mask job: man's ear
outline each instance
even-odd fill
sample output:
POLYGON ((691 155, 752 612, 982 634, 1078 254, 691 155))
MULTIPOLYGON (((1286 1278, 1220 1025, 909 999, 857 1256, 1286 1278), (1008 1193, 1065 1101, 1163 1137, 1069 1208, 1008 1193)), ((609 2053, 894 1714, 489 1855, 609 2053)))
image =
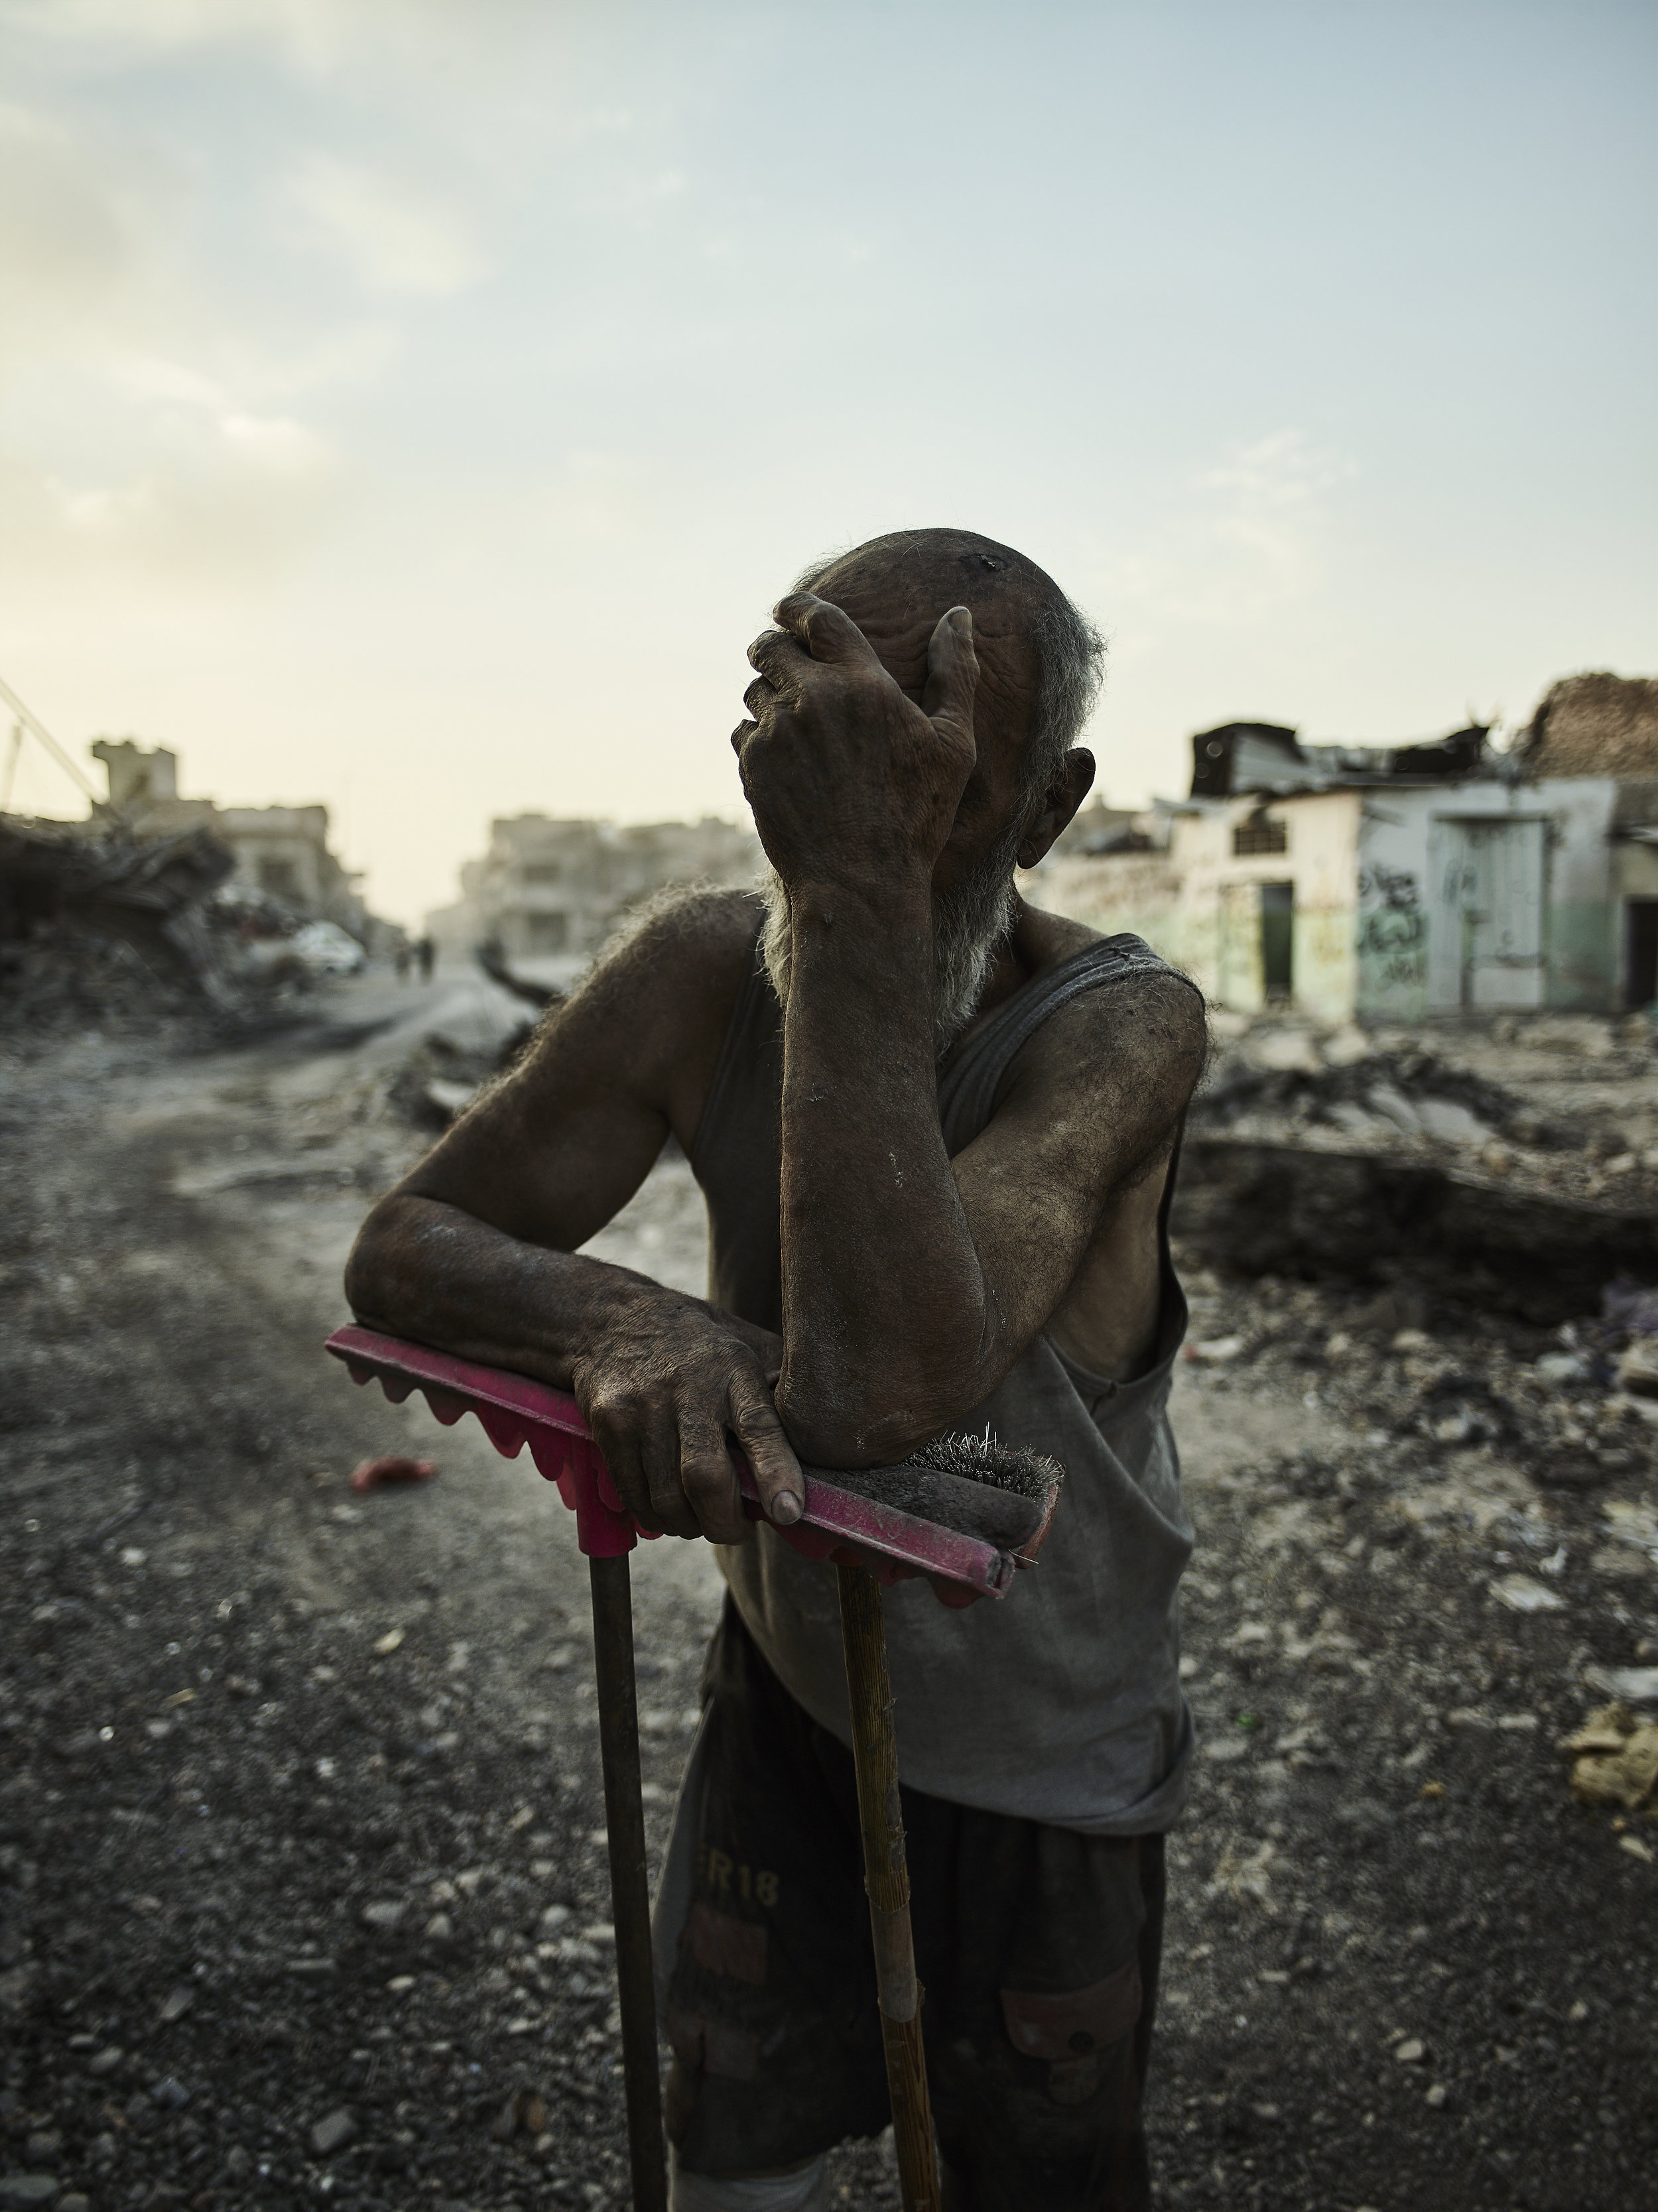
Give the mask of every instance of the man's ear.
POLYGON ((1086 749, 1077 748, 1066 754, 1059 772, 1021 838, 1017 853, 1017 864, 1021 870, 1036 866, 1074 817, 1093 784, 1095 773, 1095 757, 1086 749))

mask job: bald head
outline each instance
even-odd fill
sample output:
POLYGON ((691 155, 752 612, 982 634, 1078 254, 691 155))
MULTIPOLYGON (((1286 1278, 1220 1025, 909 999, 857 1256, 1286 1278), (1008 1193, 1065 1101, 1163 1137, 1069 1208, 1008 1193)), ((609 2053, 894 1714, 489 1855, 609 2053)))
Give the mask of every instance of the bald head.
POLYGON ((858 623, 901 686, 918 699, 925 684, 928 641, 939 617, 954 605, 970 608, 984 699, 1021 744, 1021 793, 1034 798, 1050 788, 1086 722, 1100 688, 1104 641, 1045 571, 1015 549, 966 529, 936 527, 887 533, 813 564, 796 584, 840 607, 858 623))

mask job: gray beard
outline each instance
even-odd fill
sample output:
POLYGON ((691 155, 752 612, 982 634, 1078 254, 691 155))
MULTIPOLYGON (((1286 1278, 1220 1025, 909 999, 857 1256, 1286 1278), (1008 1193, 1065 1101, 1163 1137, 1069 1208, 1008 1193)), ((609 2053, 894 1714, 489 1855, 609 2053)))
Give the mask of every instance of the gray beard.
MULTIPOLYGON (((1011 930, 1015 902, 1014 873, 1021 823, 1015 819, 950 890, 934 898, 933 1012, 936 1054, 941 1059, 972 1019, 996 952, 1011 930)), ((781 1005, 787 1007, 792 972, 792 931, 788 892, 774 870, 768 869, 761 884, 766 915, 759 946, 762 964, 781 1005)))

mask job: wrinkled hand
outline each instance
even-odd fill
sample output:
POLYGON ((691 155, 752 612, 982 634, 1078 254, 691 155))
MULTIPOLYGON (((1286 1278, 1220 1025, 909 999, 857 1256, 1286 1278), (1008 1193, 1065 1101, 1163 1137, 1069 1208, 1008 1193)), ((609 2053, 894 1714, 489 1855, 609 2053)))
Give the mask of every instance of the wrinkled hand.
POLYGON ((743 696, 752 717, 732 734, 744 787, 766 853, 785 884, 930 885, 933 865, 949 835, 961 794, 977 758, 972 714, 978 676, 969 611, 954 607, 940 618, 930 642, 927 686, 919 706, 902 691, 849 615, 806 591, 781 600, 773 613, 781 628, 761 634, 748 651, 758 678, 743 696))
POLYGON ((749 1460, 766 1512, 782 1527, 798 1520, 805 1496, 802 1477, 774 1407, 773 1392, 783 1352, 781 1339, 704 1302, 665 1291, 607 1322, 604 1341, 574 1364, 571 1384, 625 1506, 641 1523, 677 1534, 730 1544, 741 1540, 747 1528, 726 1437, 733 1432, 749 1460))

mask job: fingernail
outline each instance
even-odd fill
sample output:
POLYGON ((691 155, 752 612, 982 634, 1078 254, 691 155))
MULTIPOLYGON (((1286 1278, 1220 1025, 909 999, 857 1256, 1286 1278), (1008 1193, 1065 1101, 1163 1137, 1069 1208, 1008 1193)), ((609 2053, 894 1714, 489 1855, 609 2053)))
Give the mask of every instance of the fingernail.
POLYGON ((972 631, 972 617, 970 611, 964 607, 958 607, 950 611, 948 619, 952 629, 959 635, 970 638, 972 631))
POLYGON ((792 1525, 800 1519, 802 1510, 802 1501, 795 1493, 785 1492, 777 1494, 772 1502, 771 1516, 775 1523, 783 1526, 792 1525))

